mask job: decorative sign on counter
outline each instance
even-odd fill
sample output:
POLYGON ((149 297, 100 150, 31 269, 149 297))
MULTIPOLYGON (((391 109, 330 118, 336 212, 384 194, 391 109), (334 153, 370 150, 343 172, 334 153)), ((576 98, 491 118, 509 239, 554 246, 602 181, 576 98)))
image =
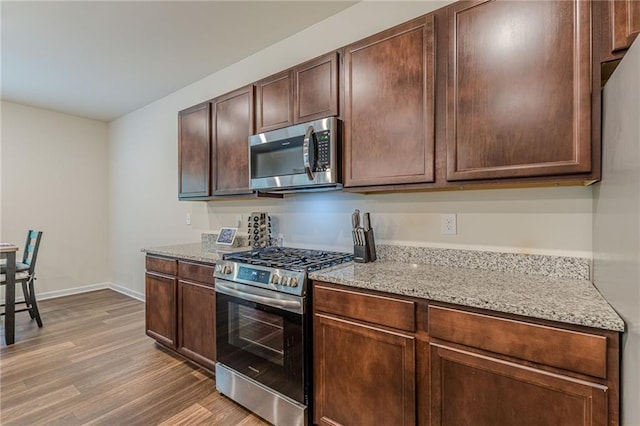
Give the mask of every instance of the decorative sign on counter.
POLYGON ((235 238, 236 236, 237 228, 221 228, 216 240, 216 244, 224 245, 228 245, 230 246, 234 245, 235 238))

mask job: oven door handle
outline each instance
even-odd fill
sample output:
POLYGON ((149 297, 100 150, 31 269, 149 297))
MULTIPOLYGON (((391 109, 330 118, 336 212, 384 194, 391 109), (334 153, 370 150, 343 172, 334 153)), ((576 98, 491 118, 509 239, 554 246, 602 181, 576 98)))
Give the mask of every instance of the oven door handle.
POLYGON ((303 304, 299 301, 278 299, 270 297, 258 295, 249 292, 236 289, 217 281, 215 282, 215 291, 221 293, 241 299, 263 304, 269 306, 299 313, 303 313, 303 304))

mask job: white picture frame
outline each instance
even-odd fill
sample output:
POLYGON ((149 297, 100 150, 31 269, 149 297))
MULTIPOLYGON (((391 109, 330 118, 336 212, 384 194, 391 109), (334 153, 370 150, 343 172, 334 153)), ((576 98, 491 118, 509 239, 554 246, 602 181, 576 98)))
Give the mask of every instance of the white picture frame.
POLYGON ((221 228, 216 240, 216 244, 232 246, 234 243, 237 231, 237 228, 230 228, 225 227, 221 228))

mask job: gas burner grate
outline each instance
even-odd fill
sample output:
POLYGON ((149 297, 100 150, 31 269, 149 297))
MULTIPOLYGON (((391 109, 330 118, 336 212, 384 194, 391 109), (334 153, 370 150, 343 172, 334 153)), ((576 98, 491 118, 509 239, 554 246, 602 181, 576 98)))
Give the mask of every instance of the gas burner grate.
POLYGON ((266 248, 234 253, 230 253, 223 255, 223 259, 249 264, 275 268, 302 271, 314 271, 337 265, 352 260, 352 254, 308 249, 304 249, 281 247, 268 247, 266 248))

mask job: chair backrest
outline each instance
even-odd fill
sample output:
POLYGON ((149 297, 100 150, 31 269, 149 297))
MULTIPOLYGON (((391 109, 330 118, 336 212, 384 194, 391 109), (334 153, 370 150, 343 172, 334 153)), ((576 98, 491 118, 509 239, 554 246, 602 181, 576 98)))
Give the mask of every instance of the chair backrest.
POLYGON ((24 250, 22 263, 29 265, 29 274, 31 275, 34 273, 38 251, 43 231, 28 230, 27 237, 24 250))

